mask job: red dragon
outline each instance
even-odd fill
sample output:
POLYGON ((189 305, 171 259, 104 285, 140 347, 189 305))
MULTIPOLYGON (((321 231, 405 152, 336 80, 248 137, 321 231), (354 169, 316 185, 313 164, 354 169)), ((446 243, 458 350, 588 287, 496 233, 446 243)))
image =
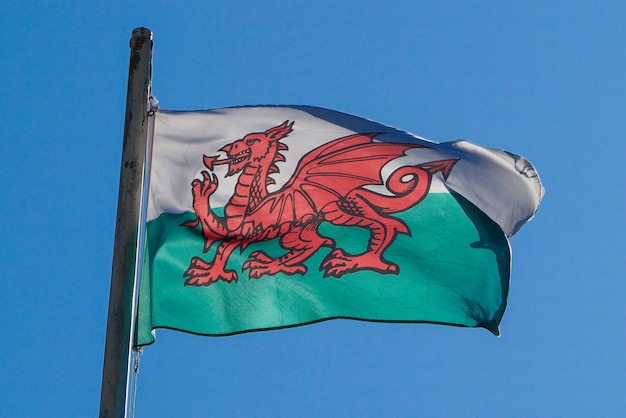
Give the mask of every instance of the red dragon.
POLYGON ((413 144, 374 142, 375 133, 354 134, 333 140, 312 150, 302 157, 289 181, 276 192, 268 192, 268 185, 276 183, 269 175, 279 172, 276 162, 286 161, 281 152, 289 149, 280 141, 293 131, 294 122, 286 121, 264 132, 251 133, 219 149, 226 154, 225 160, 215 156, 204 156, 204 164, 211 173, 202 170, 202 180, 194 179, 191 185, 196 219, 181 224, 193 228, 201 226, 205 254, 215 242, 219 242, 214 260, 209 262, 194 256, 183 276, 187 278, 185 285, 206 286, 221 280, 227 282, 238 281, 238 272, 227 268, 228 258, 237 247, 244 249, 251 243, 279 238, 281 247, 288 252, 278 257, 273 257, 262 251, 252 252, 242 267, 242 271, 249 270, 249 278, 257 279, 265 275, 285 274, 290 275, 307 273, 305 262, 323 246, 332 249, 321 264, 320 270, 324 270, 324 277, 337 277, 363 269, 385 274, 398 274, 399 266, 384 259, 383 253, 399 234, 411 234, 404 222, 388 215, 406 210, 420 202, 428 193, 433 173, 440 171, 446 179, 458 159, 445 160, 397 168, 384 183, 381 174, 382 167, 389 162, 404 155, 407 150, 426 146, 413 144), (318 228, 323 221, 336 225, 369 228, 370 236, 366 251, 361 254, 349 254, 337 247, 333 239, 320 235, 318 228), (210 206, 209 199, 218 188, 218 178, 212 171, 216 165, 228 165, 227 177, 239 174, 233 195, 225 206, 223 217, 216 215, 210 206), (363 186, 385 184, 391 195, 383 195, 367 189, 363 186))

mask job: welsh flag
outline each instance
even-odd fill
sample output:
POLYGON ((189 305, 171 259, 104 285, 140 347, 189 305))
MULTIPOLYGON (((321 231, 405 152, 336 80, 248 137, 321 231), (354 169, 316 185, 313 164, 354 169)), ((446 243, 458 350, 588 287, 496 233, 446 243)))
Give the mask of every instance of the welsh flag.
POLYGON ((415 322, 486 328, 497 336, 508 298, 511 258, 508 238, 536 213, 543 191, 537 172, 526 159, 507 152, 484 148, 465 141, 437 143, 375 122, 328 109, 304 106, 257 106, 186 112, 158 111, 153 117, 154 127, 150 149, 145 250, 141 271, 136 346, 153 343, 155 328, 168 328, 204 335, 223 335, 296 326, 334 318, 395 322, 415 322))

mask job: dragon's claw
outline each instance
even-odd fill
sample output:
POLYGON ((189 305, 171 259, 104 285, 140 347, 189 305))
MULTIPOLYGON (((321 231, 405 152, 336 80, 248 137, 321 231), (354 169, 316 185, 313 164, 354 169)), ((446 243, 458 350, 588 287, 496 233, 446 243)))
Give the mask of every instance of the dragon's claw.
POLYGON ((324 277, 332 276, 339 278, 344 274, 354 272, 360 270, 371 270, 383 274, 399 274, 399 269, 398 265, 383 260, 379 255, 369 252, 358 255, 350 255, 339 249, 334 249, 323 261, 319 269, 324 271, 324 277))
POLYGON ((217 177, 214 173, 208 173, 206 170, 201 172, 203 180, 195 179, 191 182, 192 189, 192 193, 194 200, 199 199, 205 199, 212 195, 217 189, 219 184, 219 181, 217 177))
POLYGON ((300 264, 290 265, 285 264, 282 260, 283 257, 279 258, 272 258, 262 251, 256 251, 250 254, 250 259, 243 263, 242 270, 250 270, 249 277, 251 279, 258 279, 265 275, 275 275, 279 273, 290 275, 298 274, 302 275, 306 273, 307 269, 304 265, 300 264))
POLYGON ((268 256, 265 252, 261 251, 256 251, 250 254, 250 258, 252 258, 256 260, 257 261, 264 263, 269 263, 274 260, 272 257, 268 256))
POLYGON ((324 278, 332 276, 332 277, 339 278, 345 273, 345 271, 342 266, 335 266, 337 267, 330 268, 324 271, 324 278))
POLYGON ((237 282, 238 276, 236 272, 232 270, 225 270, 219 268, 212 263, 208 263, 197 257, 193 257, 191 261, 188 269, 184 272, 183 277, 189 277, 185 282, 185 286, 208 286, 221 280, 228 283, 237 282))

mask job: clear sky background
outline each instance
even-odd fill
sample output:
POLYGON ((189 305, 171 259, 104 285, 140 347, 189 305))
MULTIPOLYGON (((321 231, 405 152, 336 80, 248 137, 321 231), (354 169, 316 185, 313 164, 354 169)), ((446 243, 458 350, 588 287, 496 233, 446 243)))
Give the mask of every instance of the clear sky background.
POLYGON ((306 104, 327 107, 373 119, 440 142, 462 139, 524 155, 537 167, 547 192, 537 216, 512 238, 513 262, 509 304, 498 339, 485 330, 426 325, 378 324, 339 320, 299 328, 221 338, 208 338, 161 330, 141 358, 136 417, 327 417, 387 416, 462 417, 626 417, 626 273, 624 160, 626 153, 626 4, 622 1, 188 1, 4 1, 0 6, 0 177, 0 277, 0 417, 86 417, 98 414, 125 104, 131 29, 142 25, 154 31, 154 94, 164 109, 193 109, 250 104, 306 104))

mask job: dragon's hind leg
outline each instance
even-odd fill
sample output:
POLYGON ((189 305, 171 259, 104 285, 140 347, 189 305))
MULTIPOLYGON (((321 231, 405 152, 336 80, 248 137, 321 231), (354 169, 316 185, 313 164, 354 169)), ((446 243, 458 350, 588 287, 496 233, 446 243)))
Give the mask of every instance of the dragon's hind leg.
POLYGON ((249 260, 244 263, 243 270, 250 269, 249 278, 253 279, 257 279, 265 275, 273 275, 280 273, 290 275, 299 274, 303 275, 308 270, 304 263, 307 260, 318 250, 322 247, 334 247, 334 241, 319 234, 317 230, 319 226, 320 222, 311 215, 300 222, 281 237, 280 244, 283 249, 288 250, 286 254, 280 257, 274 258, 261 251, 256 251, 251 254, 249 260))
POLYGON ((370 270, 385 274, 398 274, 399 266, 384 259, 383 253, 394 240, 398 233, 408 234, 409 230, 403 222, 395 218, 385 215, 374 209, 360 193, 358 189, 348 195, 345 200, 334 202, 326 206, 323 210, 323 215, 325 220, 335 225, 366 228, 370 230, 370 236, 365 253, 355 255, 349 254, 339 248, 332 251, 321 264, 320 269, 325 271, 324 276, 340 277, 344 274, 362 270, 370 270))

